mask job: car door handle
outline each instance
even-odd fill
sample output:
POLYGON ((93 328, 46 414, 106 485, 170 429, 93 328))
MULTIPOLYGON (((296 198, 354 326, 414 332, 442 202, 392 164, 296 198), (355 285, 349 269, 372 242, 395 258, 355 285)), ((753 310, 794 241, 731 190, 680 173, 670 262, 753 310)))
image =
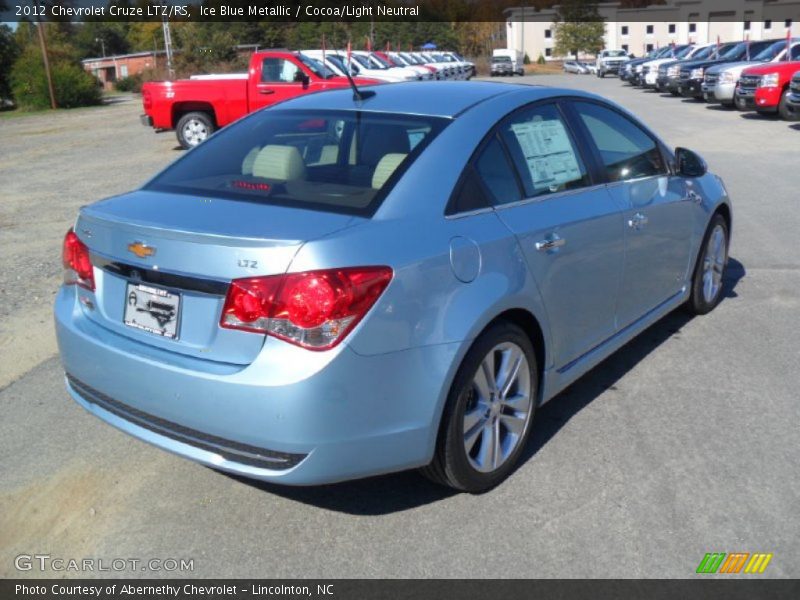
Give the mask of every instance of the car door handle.
POLYGON ((274 94, 275 92, 275 90, 267 89, 260 89, 259 92, 259 94, 265 95, 274 94))
POLYGON ((648 224, 650 218, 640 213, 636 213, 628 222, 629 227, 635 230, 639 230, 648 224))
POLYGON ((535 247, 537 251, 543 252, 547 252, 553 250, 563 247, 566 243, 566 239, 560 238, 557 234, 553 234, 549 239, 542 240, 535 243, 535 247))

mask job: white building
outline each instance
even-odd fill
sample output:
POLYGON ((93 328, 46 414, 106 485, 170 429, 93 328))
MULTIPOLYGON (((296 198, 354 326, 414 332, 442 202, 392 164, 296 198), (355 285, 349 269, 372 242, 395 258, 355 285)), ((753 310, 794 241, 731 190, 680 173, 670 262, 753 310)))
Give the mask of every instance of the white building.
MULTIPOLYGON (((639 56, 655 48, 670 44, 703 43, 721 41, 759 40, 785 37, 787 32, 800 37, 800 0, 727 0, 721 3, 710 0, 666 0, 665 4, 633 9, 620 8, 620 2, 599 2, 598 10, 605 23, 604 47, 611 49, 622 49, 639 56)), ((516 7, 505 10, 507 21, 507 48, 527 54, 533 62, 541 56, 548 60, 559 58, 554 53, 554 23, 557 13, 557 8, 538 11, 530 7, 516 7)))

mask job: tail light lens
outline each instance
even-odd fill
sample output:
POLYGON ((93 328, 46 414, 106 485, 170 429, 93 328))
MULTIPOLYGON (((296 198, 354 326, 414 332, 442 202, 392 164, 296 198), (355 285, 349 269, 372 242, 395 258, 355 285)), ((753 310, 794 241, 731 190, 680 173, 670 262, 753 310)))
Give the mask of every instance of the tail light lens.
POLYGON ((144 90, 142 94, 143 107, 145 111, 149 110, 152 106, 152 97, 150 91, 144 90))
POLYGON ((393 275, 392 268, 381 266, 322 270, 234 280, 228 291, 220 323, 222 327, 267 334, 311 350, 327 350, 337 345, 357 324, 375 303, 391 281, 393 275))
POLYGON ((64 283, 68 285, 76 284, 94 292, 95 286, 93 274, 93 269, 88 248, 78 237, 71 228, 67 233, 64 239, 62 253, 62 258, 64 270, 64 283))

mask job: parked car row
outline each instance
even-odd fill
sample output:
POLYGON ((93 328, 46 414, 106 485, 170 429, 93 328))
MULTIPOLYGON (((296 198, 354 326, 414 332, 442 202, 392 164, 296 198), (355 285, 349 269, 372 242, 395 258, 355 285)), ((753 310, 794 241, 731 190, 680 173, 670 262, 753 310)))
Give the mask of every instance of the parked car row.
POLYGON ((420 52, 384 51, 355 51, 314 49, 301 51, 303 54, 323 63, 326 67, 339 76, 344 76, 348 68, 351 75, 374 78, 388 83, 419 80, 469 80, 475 73, 475 65, 454 52, 436 52, 430 53, 420 52))
POLYGON ((644 58, 626 61, 619 70, 619 78, 633 86, 737 108, 743 111, 754 111, 764 114, 778 114, 786 120, 800 120, 800 38, 695 45, 671 46, 653 51, 644 58))
POLYGON ((142 86, 143 114, 140 121, 158 132, 175 130, 179 142, 183 148, 189 149, 203 142, 216 130, 255 110, 308 93, 346 87, 351 84, 345 73, 349 72, 358 86, 407 81, 440 80, 466 80, 474 76, 475 66, 454 52, 425 53, 421 52, 382 52, 322 50, 295 52, 284 50, 271 50, 253 53, 247 73, 197 76, 187 80, 148 82, 142 86))

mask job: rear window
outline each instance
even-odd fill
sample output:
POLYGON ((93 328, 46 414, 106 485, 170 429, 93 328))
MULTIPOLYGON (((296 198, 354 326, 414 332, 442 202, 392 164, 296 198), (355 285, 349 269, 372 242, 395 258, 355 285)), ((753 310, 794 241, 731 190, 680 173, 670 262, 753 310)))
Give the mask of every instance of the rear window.
POLYGON ((444 118, 348 111, 316 111, 268 110, 249 117, 225 129, 193 150, 150 182, 144 189, 191 195, 239 200, 308 209, 371 216, 396 181, 450 120, 444 118))

